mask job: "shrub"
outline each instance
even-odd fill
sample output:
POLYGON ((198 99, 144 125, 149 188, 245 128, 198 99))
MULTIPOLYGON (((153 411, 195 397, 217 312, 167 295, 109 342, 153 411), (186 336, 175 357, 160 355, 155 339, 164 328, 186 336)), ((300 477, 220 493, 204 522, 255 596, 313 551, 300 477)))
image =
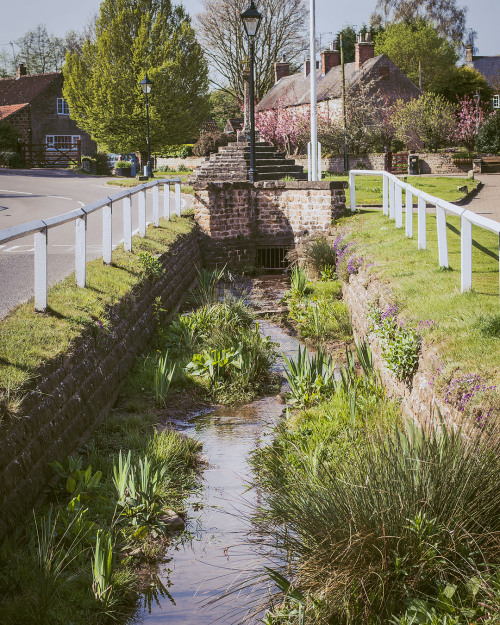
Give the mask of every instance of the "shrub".
POLYGON ((19 144, 18 140, 20 137, 19 132, 11 125, 6 122, 0 122, 0 151, 12 152, 16 152, 18 148, 19 144))
POLYGON ((124 161, 120 160, 116 162, 115 167, 117 170, 118 168, 125 169, 131 169, 133 164, 132 163, 131 161, 124 161))
POLYGON ((85 155, 81 157, 82 164, 82 168, 96 175, 110 175, 111 169, 108 160, 108 154, 105 152, 99 152, 93 155, 85 155))
POLYGON ((158 156, 164 158, 186 158, 193 155, 193 144, 181 144, 179 145, 170 145, 165 147, 162 151, 158 153, 158 156))
POLYGON ((486 153, 500 153, 500 115, 498 112, 494 112, 486 121, 480 129, 476 144, 476 149, 481 152, 486 153))
POLYGON ((219 147, 226 146, 229 142, 228 136, 221 132, 212 132, 208 133, 204 133, 197 142, 193 145, 193 153, 197 156, 208 156, 212 153, 217 152, 219 147))
POLYGON ((12 168, 20 168, 24 165, 22 156, 17 152, 8 151, 0 152, 0 166, 12 168))
POLYGON ((326 267, 335 266, 335 250, 331 244, 323 237, 317 237, 307 242, 304 250, 304 254, 307 264, 312 266, 312 267, 318 276, 326 267))

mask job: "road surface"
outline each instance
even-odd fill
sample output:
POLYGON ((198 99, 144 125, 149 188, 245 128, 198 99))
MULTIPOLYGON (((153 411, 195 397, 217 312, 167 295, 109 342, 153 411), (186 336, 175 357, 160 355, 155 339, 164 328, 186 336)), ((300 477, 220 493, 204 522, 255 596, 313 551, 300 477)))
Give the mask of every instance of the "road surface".
MULTIPOLYGON (((16 225, 65 213, 117 192, 120 188, 106 185, 108 178, 80 175, 68 170, 0 170, 0 230, 16 225)), ((33 234, 0 246, 0 318, 4 317, 16 305, 31 298, 34 293, 33 278, 33 234)), ((50 285, 57 282, 74 271, 75 229, 74 222, 49 230, 48 241, 48 277, 50 285)), ((87 239, 87 259, 102 256, 102 229, 101 210, 88 216, 87 239)), ((123 228, 120 210, 113 210, 113 244, 118 244, 123 239, 123 228)), ((137 229, 137 195, 133 199, 133 228, 137 229)), ((152 221, 152 199, 149 191, 147 202, 147 220, 152 221)), ((182 204, 186 207, 186 198, 182 197, 182 204)), ((170 206, 174 206, 173 193, 170 206)), ((160 197, 160 208, 163 201, 160 197)))

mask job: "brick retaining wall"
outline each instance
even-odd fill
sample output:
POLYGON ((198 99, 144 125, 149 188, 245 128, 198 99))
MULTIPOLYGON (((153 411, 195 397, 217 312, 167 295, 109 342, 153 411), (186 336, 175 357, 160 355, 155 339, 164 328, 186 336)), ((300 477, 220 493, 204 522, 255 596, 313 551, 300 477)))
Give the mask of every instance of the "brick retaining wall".
POLYGON ((328 232, 334 218, 345 211, 345 182, 268 181, 253 183, 246 182, 195 184, 194 212, 195 218, 203 233, 202 246, 205 265, 223 264, 236 265, 255 265, 258 246, 292 246, 303 236, 328 232))
POLYGON ((161 296, 164 310, 171 311, 175 309, 196 277, 195 263, 201 263, 197 229, 189 234, 181 236, 160 259, 167 272, 156 284, 146 279, 140 287, 111 309, 109 329, 102 335, 89 332, 73 345, 71 350, 46 364, 38 373, 40 382, 24 401, 18 418, 2 441, 0 459, 0 534, 16 519, 27 513, 53 474, 47 463, 56 460, 61 461, 75 450, 79 444, 105 415, 115 402, 120 388, 138 355, 147 347, 154 335, 156 324, 153 311, 154 299, 161 296))

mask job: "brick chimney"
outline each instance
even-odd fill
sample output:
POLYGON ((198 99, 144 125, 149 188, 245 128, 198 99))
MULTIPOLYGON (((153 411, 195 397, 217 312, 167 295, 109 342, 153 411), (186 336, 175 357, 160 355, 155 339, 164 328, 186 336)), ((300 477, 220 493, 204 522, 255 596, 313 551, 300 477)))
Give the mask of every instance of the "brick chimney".
POLYGON ((331 69, 339 65, 340 61, 340 55, 338 50, 336 50, 336 42, 332 41, 330 44, 330 50, 324 50, 321 54, 321 74, 324 75, 331 69))
POLYGON ((286 61, 286 57, 283 55, 281 61, 277 61, 274 63, 275 79, 276 84, 281 78, 286 77, 290 75, 290 64, 286 61))
POLYGON ((465 47, 465 57, 466 65, 472 67, 473 61, 473 45, 468 43, 465 47))
POLYGON ((364 33, 359 33, 355 47, 355 66, 357 71, 363 66, 365 62, 373 58, 374 58, 374 50, 375 46, 374 42, 372 42, 370 33, 362 34, 364 33))
POLYGON ((27 71, 26 67, 24 63, 20 63, 17 67, 16 72, 16 80, 23 76, 27 75, 27 71))
MULTIPOLYGON (((304 63, 304 75, 307 76, 309 75, 310 71, 310 60, 308 59, 306 59, 304 63)), ((320 69, 319 68, 319 61, 316 61, 316 70, 320 69)))

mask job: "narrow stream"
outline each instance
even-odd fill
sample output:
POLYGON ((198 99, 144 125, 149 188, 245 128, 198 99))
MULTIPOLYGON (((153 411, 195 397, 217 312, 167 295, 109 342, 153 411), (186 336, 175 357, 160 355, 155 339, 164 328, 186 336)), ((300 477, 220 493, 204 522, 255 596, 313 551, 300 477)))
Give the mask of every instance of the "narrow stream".
MULTIPOLYGON (((284 406, 275 396, 260 399, 243 406, 218 409, 212 412, 174 421, 173 425, 179 430, 201 441, 209 466, 203 473, 204 487, 202 492, 192 497, 188 504, 189 523, 188 528, 194 535, 193 542, 168 553, 169 560, 162 565, 160 575, 171 596, 160 600, 159 605, 152 605, 150 614, 146 608, 139 615, 138 622, 152 625, 167 623, 171 625, 183 624, 236 623, 257 623, 259 617, 253 616, 258 595, 262 590, 249 588, 236 593, 230 593, 208 606, 209 602, 244 582, 250 570, 261 571, 264 564, 256 546, 252 546, 247 537, 250 526, 250 517, 258 495, 254 490, 247 491, 245 483, 250 471, 247 461, 249 454, 259 443, 266 431, 278 421, 284 406)), ((285 333, 279 326, 268 321, 259 321, 260 329, 263 335, 268 335, 288 357, 297 354, 299 342, 285 333)), ((275 365, 278 372, 282 370, 281 358, 275 365)))

